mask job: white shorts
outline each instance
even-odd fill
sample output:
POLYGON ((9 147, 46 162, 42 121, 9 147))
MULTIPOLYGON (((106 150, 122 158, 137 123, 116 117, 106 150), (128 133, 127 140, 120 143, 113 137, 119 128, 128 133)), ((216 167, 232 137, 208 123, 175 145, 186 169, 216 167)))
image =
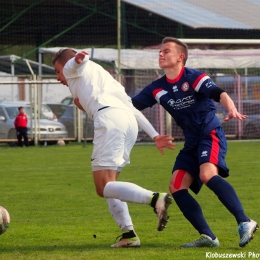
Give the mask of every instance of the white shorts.
POLYGON ((91 158, 92 167, 92 171, 96 171, 106 169, 120 171, 125 165, 130 163, 130 153, 136 141, 138 133, 138 127, 137 122, 135 116, 131 113, 125 110, 118 108, 109 107, 101 110, 96 113, 98 113, 94 120, 94 137, 93 142, 94 146, 91 158))

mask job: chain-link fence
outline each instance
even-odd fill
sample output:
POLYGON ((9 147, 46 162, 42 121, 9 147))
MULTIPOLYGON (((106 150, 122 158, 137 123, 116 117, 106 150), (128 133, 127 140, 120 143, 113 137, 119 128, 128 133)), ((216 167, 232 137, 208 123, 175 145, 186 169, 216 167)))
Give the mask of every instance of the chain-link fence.
MULTIPOLYGON (((31 78, 33 76, 21 77, 5 75, 0 78, 0 142, 16 142, 16 133, 14 127, 14 121, 15 117, 18 113, 18 107, 22 106, 26 108, 26 112, 29 118, 28 129, 30 141, 35 144, 47 142, 56 142, 60 139, 67 141, 77 141, 92 140, 94 132, 92 119, 87 118, 86 114, 75 107, 68 88, 60 84, 53 77, 41 76, 40 80, 31 78)), ((244 74, 239 75, 237 70, 223 70, 219 71, 206 69, 201 69, 209 74, 217 85, 227 91, 235 103, 240 112, 249 115, 248 119, 241 121, 233 119, 228 122, 223 121, 227 114, 225 110, 221 105, 216 103, 216 114, 221 121, 227 137, 238 139, 247 138, 260 138, 260 69, 243 70, 244 74)), ((132 97, 139 93, 143 87, 163 75, 163 71, 159 70, 147 70, 123 71, 123 84, 128 95, 132 97)), ((183 135, 181 130, 159 105, 155 105, 154 107, 145 109, 143 113, 159 133, 163 134, 169 133, 177 139, 182 139, 183 135)), ((138 137, 138 141, 148 142, 151 141, 148 135, 140 129, 138 137)))

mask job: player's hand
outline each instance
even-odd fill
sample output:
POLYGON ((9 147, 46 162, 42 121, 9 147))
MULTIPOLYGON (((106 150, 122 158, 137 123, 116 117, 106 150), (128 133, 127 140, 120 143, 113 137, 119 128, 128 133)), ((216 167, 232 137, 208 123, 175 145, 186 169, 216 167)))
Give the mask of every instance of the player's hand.
POLYGON ((85 51, 80 51, 82 52, 77 53, 75 57, 75 61, 77 64, 81 64, 84 59, 86 55, 87 55, 89 54, 85 51))
POLYGON ((243 120, 249 117, 246 115, 244 115, 240 113, 235 109, 234 110, 230 110, 228 113, 228 114, 224 119, 225 123, 226 122, 233 118, 236 118, 240 120, 243 120))
POLYGON ((175 143, 171 143, 173 142, 171 141, 175 139, 169 136, 171 135, 157 135, 159 136, 155 136, 153 140, 154 140, 158 150, 159 150, 161 154, 164 154, 164 152, 162 148, 167 148, 171 150, 174 150, 175 148, 175 143))
POLYGON ((77 96, 74 100, 74 103, 80 110, 85 111, 81 105, 79 101, 79 99, 77 96))

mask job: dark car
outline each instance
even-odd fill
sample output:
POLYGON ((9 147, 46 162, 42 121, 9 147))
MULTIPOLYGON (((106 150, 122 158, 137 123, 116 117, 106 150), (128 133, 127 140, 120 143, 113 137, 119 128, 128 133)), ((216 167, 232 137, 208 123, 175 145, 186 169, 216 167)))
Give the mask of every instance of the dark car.
MULTIPOLYGON (((75 104, 70 104, 67 108, 63 115, 60 117, 59 122, 60 122, 65 125, 68 132, 68 136, 71 138, 75 138, 77 135, 77 131, 78 119, 77 115, 79 110, 73 105, 75 104)), ((82 120, 82 138, 93 138, 94 134, 94 129, 93 120, 89 119, 87 116, 86 112, 82 112, 80 113, 81 117, 80 120, 82 120)))
MULTIPOLYGON (((216 114, 219 118, 221 122, 226 135, 228 135, 236 137, 255 138, 259 138, 260 136, 260 100, 243 100, 241 103, 241 109, 238 111, 243 114, 248 115, 248 118, 241 121, 234 118, 225 123, 223 119, 227 116, 227 112, 220 103, 216 103, 216 114)), ((239 107, 237 102, 235 102, 235 104, 237 108, 239 107)))
POLYGON ((61 103, 65 105, 69 105, 73 104, 73 97, 71 96, 67 96, 69 97, 64 97, 66 98, 62 99, 61 103))
POLYGON ((69 105, 66 105, 62 103, 46 102, 44 104, 48 105, 48 106, 56 116, 58 120, 62 115, 63 115, 66 110, 68 106, 69 105))

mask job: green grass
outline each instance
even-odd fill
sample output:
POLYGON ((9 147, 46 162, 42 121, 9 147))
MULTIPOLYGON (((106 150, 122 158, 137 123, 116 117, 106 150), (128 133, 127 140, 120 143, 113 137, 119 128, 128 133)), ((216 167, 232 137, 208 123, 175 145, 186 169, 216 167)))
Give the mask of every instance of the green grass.
MULTIPOLYGON (((203 211, 211 227, 220 240, 221 247, 216 249, 197 248, 193 249, 180 249, 179 245, 197 238, 198 234, 185 219, 174 202, 169 209, 170 221, 167 228, 162 232, 156 231, 156 217, 150 206, 137 204, 129 204, 129 209, 137 232, 141 240, 141 248, 113 249, 109 247, 121 233, 111 217, 105 200, 96 195, 91 172, 90 159, 92 148, 90 143, 85 147, 81 145, 70 144, 64 147, 52 146, 43 147, 13 148, 5 146, 0 147, 1 205, 7 208, 11 217, 10 228, 0 238, 0 259, 52 259, 104 259, 108 260, 127 259, 206 259, 206 252, 231 253, 246 253, 245 259, 249 259, 249 252, 260 253, 260 231, 249 245, 243 249, 238 246, 237 226, 233 217, 220 203, 213 193, 204 187, 196 198, 202 206, 203 211)), ((230 176, 227 180, 234 186, 240 198, 248 216, 260 222, 259 200, 260 196, 260 155, 260 142, 229 142, 227 161, 230 171, 230 176)), ((168 185, 171 175, 172 164, 178 152, 182 147, 183 143, 177 143, 176 151, 167 151, 161 156, 153 145, 144 146, 140 145, 134 147, 131 156, 131 164, 122 171, 119 180, 133 182, 145 188, 157 191, 168 191, 168 185)))

